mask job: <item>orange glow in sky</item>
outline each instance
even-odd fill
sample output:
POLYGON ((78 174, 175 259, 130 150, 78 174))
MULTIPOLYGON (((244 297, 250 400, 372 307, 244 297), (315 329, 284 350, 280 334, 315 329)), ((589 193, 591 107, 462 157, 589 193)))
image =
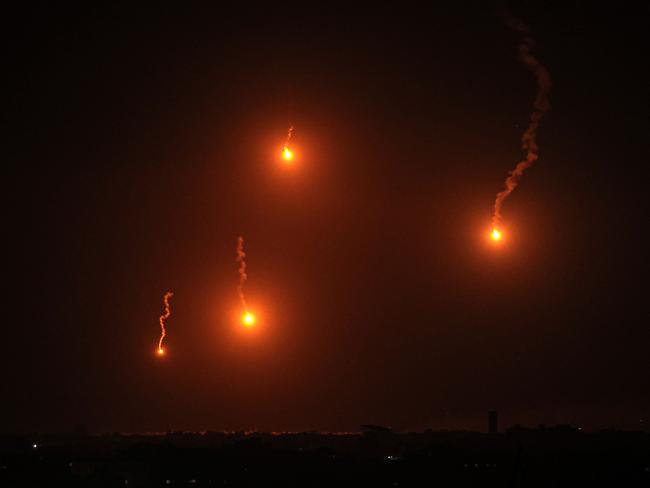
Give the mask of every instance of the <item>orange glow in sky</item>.
POLYGON ((285 161, 290 161, 292 160, 294 156, 292 152, 285 146, 283 150, 282 156, 285 161))
POLYGON ((242 318, 242 322, 245 327, 251 327, 255 324, 256 320, 255 316, 250 312, 249 313, 248 311, 243 314, 242 318))
POLYGON ((158 348, 157 350, 157 354, 160 356, 164 355, 165 352, 163 348, 158 348))
POLYGON ((497 228, 493 229, 490 236, 493 241, 500 241, 502 238, 502 234, 497 228))

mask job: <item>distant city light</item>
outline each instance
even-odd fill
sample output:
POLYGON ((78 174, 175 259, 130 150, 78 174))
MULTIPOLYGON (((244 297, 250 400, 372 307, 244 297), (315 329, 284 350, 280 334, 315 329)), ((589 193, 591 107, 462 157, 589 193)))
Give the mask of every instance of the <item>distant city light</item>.
POLYGON ((32 448, 35 449, 39 448, 38 447, 38 444, 34 443, 33 445, 32 443, 32 448))

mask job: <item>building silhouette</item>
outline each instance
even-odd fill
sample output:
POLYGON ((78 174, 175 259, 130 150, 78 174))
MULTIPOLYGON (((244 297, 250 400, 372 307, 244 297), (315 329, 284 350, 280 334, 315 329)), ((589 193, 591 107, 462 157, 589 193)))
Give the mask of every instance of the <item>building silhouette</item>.
POLYGON ((488 414, 488 433, 492 435, 497 434, 498 432, 498 412, 496 411, 489 411, 488 414))

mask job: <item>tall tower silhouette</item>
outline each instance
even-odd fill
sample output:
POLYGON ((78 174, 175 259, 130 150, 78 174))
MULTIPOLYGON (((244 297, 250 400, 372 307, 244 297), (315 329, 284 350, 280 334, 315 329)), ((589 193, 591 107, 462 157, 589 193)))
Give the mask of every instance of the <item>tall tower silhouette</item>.
POLYGON ((498 433, 498 412, 496 411, 489 411, 488 414, 488 433, 493 435, 498 433))

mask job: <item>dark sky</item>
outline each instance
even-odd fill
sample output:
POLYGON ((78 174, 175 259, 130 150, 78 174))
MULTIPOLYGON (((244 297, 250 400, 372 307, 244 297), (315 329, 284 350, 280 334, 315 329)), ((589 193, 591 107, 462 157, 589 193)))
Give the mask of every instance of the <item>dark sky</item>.
POLYGON ((515 58, 519 39, 484 1, 417 11, 402 8, 358 10, 274 7, 235 12, 222 9, 34 6, 5 15, 3 111, 7 121, 3 185, 5 254, 0 432, 61 431, 83 423, 93 432, 181 429, 354 430, 362 423, 385 424, 398 429, 485 428, 485 411, 498 408, 504 424, 571 423, 588 427, 646 428, 650 421, 647 162, 648 150, 647 7, 607 5, 599 7, 579 2, 518 2, 510 8, 533 28, 537 55, 553 77, 552 107, 539 128, 540 159, 503 207, 507 241, 497 249, 486 242, 494 198, 508 172, 523 155, 519 145, 535 96, 535 78, 515 58), (243 333, 238 323, 236 240, 245 236, 249 274, 246 293, 260 320, 253 333, 243 333), (155 357, 163 292, 174 291, 165 359, 155 357), (295 166, 287 171, 277 159, 289 125, 294 125, 295 166))

